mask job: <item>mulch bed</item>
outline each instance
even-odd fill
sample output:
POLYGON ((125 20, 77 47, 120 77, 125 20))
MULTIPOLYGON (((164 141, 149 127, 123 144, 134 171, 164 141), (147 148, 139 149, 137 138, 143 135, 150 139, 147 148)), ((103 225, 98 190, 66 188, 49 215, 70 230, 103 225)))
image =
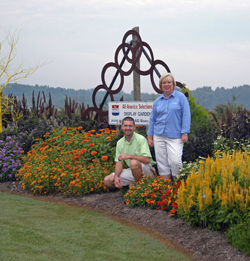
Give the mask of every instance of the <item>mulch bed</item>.
POLYGON ((161 242, 182 252, 192 258, 193 260, 216 261, 234 260, 241 261, 250 260, 250 256, 246 256, 240 251, 236 249, 226 241, 226 237, 223 231, 212 231, 206 228, 190 227, 187 223, 182 221, 178 218, 173 218, 166 212, 159 210, 153 210, 149 208, 138 207, 130 208, 124 204, 124 199, 120 191, 116 191, 107 193, 86 195, 86 196, 80 198, 72 197, 66 197, 62 195, 56 195, 34 196, 27 191, 22 189, 21 185, 17 182, 4 182, 0 184, 0 191, 15 194, 27 196, 41 200, 55 202, 73 206, 89 208, 107 215, 122 223, 139 230, 155 238, 161 242))

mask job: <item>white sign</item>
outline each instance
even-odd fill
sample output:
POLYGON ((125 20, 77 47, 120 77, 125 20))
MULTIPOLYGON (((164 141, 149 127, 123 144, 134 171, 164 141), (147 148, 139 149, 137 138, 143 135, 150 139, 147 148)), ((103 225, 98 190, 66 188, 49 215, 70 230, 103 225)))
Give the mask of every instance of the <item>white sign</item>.
POLYGON ((142 125, 146 126, 149 125, 149 119, 153 106, 153 102, 143 102, 139 101, 127 102, 114 102, 110 101, 112 102, 108 102, 108 111, 109 125, 120 125, 123 118, 127 117, 127 116, 131 117, 135 120, 135 124, 138 125, 142 125))

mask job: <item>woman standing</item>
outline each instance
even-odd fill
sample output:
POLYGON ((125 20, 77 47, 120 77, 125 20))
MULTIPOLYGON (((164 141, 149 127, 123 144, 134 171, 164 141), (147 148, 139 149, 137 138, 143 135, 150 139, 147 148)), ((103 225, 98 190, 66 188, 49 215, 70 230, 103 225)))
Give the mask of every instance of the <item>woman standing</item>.
POLYGON ((148 144, 155 147, 155 153, 158 170, 160 175, 165 179, 172 179, 172 176, 175 176, 179 174, 179 169, 182 168, 182 159, 183 143, 188 142, 188 134, 190 131, 190 124, 191 120, 190 109, 188 101, 184 94, 175 90, 176 84, 174 77, 171 73, 167 73, 162 75, 159 81, 159 86, 163 93, 162 95, 155 100, 150 117, 149 128, 147 133, 148 135, 148 144))

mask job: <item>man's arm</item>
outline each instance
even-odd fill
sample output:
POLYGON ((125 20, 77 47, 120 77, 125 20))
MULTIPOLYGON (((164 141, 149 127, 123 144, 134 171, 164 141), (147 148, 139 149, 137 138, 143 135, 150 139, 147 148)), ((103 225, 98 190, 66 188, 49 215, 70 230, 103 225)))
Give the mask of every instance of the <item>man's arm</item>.
POLYGON ((116 162, 115 168, 115 172, 114 183, 115 187, 120 188, 122 188, 122 185, 121 184, 123 183, 121 179, 119 177, 121 173, 123 168, 123 164, 120 162, 116 162))
POLYGON ((128 159, 132 159, 131 160, 133 159, 141 162, 145 164, 149 164, 150 162, 150 158, 145 156, 139 156, 127 154, 120 154, 118 158, 119 162, 120 161, 128 159))

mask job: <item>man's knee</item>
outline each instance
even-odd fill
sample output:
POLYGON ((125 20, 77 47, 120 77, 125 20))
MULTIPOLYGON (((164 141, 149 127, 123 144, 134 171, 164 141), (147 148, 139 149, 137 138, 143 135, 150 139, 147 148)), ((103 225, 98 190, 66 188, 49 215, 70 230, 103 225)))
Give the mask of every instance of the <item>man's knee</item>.
POLYGON ((114 185, 114 174, 112 173, 110 174, 104 178, 104 184, 108 187, 113 187, 114 185))
POLYGON ((132 159, 130 163, 130 165, 131 171, 133 169, 140 168, 141 170, 141 162, 137 160, 132 159))

